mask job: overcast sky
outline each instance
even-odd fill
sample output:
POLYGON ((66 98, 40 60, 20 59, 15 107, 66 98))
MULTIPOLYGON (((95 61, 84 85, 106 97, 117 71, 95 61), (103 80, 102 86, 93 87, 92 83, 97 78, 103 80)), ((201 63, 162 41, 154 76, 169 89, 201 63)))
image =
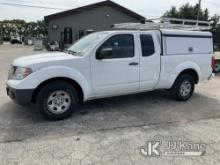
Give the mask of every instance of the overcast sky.
MULTIPOLYGON (((69 9, 75 8, 81 6, 102 1, 100 0, 0 0, 0 20, 7 19, 24 19, 28 21, 42 20, 44 16, 69 9), (42 8, 22 6, 15 6, 9 4, 15 4, 35 6, 42 7, 49 7, 50 9, 46 8, 42 8)), ((144 16, 148 18, 160 17, 163 13, 171 8, 171 6, 175 6, 179 7, 183 4, 188 3, 194 4, 198 2, 198 0, 114 0, 114 2, 118 3, 144 16)), ((216 14, 220 14, 220 0, 202 0, 202 8, 208 8, 211 15, 216 14)))

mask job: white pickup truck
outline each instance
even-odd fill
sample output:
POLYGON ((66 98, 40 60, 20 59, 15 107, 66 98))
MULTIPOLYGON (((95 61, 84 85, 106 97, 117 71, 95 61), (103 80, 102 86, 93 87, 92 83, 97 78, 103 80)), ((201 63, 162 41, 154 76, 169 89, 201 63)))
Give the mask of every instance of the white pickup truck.
POLYGON ((167 89, 176 100, 185 101, 191 97, 194 91, 194 85, 203 80, 210 80, 214 75, 212 74, 213 66, 213 43, 212 34, 208 32, 198 32, 175 30, 132 31, 120 30, 122 31, 106 31, 94 33, 87 36, 78 41, 65 52, 52 53, 23 57, 14 60, 10 68, 7 84, 7 92, 11 99, 21 105, 29 105, 34 102, 38 110, 50 120, 58 120, 66 118, 72 114, 78 103, 94 99, 150 91, 157 89, 167 89))

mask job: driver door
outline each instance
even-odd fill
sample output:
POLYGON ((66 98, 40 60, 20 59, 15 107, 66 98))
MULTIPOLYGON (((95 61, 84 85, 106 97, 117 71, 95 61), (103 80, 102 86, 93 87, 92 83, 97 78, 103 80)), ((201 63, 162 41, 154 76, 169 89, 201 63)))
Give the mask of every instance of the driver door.
POLYGON ((96 51, 92 56, 91 65, 92 76, 92 80, 94 92, 96 96, 115 95, 130 93, 139 90, 139 55, 136 49, 136 38, 134 34, 115 34, 106 40, 96 51), (100 59, 97 57, 101 50, 111 50, 111 56, 107 55, 107 56, 100 59))

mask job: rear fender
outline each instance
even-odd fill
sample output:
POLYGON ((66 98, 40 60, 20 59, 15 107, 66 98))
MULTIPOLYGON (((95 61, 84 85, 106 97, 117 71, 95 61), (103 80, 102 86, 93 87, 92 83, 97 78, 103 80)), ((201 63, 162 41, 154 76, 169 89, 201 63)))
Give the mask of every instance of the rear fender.
POLYGON ((184 71, 188 69, 192 69, 196 71, 198 75, 199 79, 201 75, 200 67, 195 63, 190 61, 188 61, 183 63, 182 63, 176 67, 170 75, 168 79, 167 79, 169 86, 168 84, 168 88, 171 88, 173 85, 178 76, 184 71))

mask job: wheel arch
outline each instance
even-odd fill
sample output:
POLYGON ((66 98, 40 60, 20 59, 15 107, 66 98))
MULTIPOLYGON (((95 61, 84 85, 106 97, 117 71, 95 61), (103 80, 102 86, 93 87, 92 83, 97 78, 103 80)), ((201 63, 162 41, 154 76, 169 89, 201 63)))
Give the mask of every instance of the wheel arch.
POLYGON ((174 83, 176 80, 180 75, 187 74, 191 75, 193 77, 195 84, 198 84, 199 80, 199 75, 195 69, 189 68, 190 69, 186 69, 179 73, 179 74, 175 80, 174 83))
POLYGON ((35 88, 35 89, 32 96, 31 102, 34 103, 36 102, 36 99, 38 94, 42 88, 44 86, 49 83, 56 81, 63 81, 67 82, 75 87, 79 96, 80 100, 80 102, 83 102, 84 100, 84 93, 82 88, 78 82, 70 78, 62 77, 54 77, 56 78, 51 78, 44 81, 37 86, 37 88, 35 88))
POLYGON ((168 89, 172 88, 173 85, 177 79, 181 74, 187 74, 191 75, 194 79, 194 80, 197 85, 200 80, 201 74, 200 66, 196 63, 191 61, 186 61, 176 66, 175 69, 173 69, 171 76, 167 79, 169 83, 169 87, 168 89))

